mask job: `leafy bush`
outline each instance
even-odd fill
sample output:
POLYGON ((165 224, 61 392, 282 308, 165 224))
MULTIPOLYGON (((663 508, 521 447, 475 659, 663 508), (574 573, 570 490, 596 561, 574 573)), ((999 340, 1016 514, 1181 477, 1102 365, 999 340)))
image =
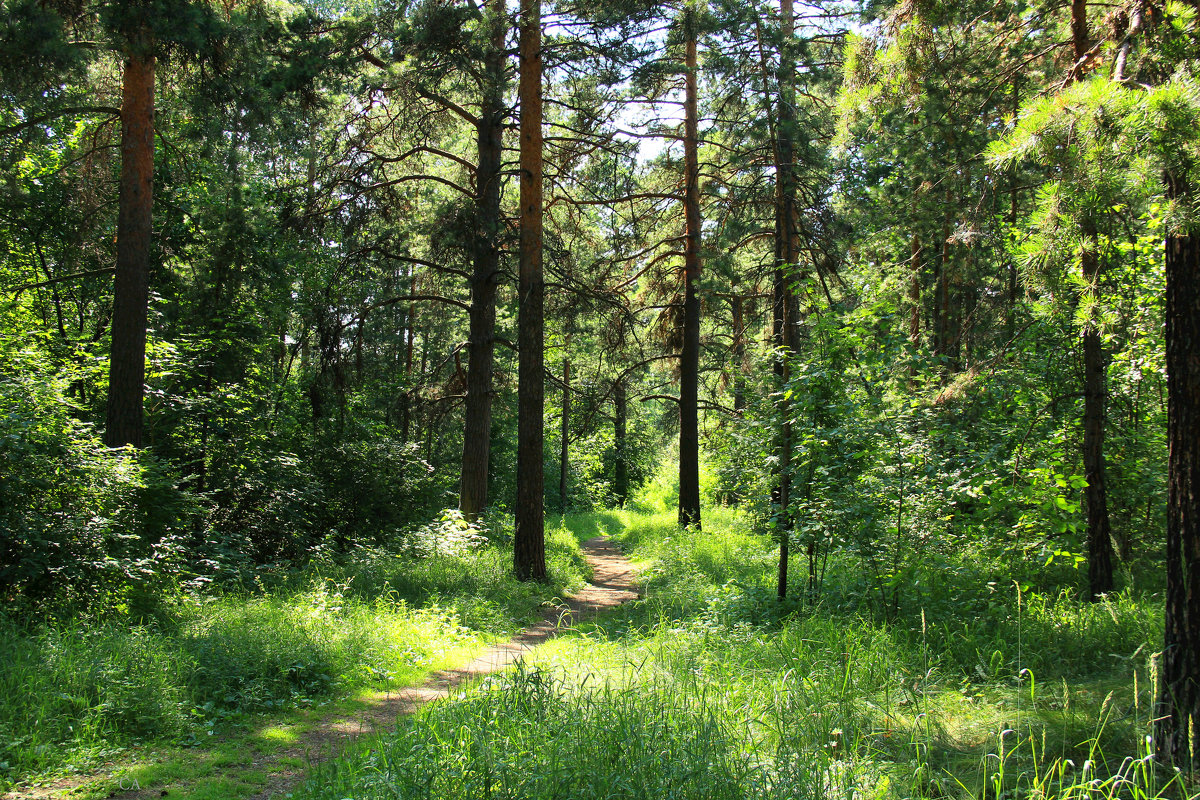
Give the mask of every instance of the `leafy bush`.
POLYGON ((463 556, 487 543, 489 538, 483 526, 466 520, 458 509, 444 509, 436 521, 420 526, 405 533, 400 543, 403 552, 411 557, 422 558, 438 555, 443 556, 463 556))
POLYGON ((10 610, 59 608, 66 613, 99 605, 152 604, 156 595, 167 592, 183 567, 182 548, 189 534, 195 508, 186 494, 179 491, 170 475, 150 453, 106 448, 92 427, 78 421, 68 396, 69 376, 54 373, 31 351, 17 350, 11 341, 0 342, 0 507, 0 607, 10 610))

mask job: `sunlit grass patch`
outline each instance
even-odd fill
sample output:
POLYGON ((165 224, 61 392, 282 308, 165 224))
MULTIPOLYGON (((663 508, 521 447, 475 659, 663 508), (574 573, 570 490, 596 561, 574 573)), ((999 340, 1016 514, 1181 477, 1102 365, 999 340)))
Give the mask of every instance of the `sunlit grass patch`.
POLYGON ((292 725, 282 725, 272 724, 264 727, 252 734, 251 739, 260 750, 270 751, 294 744, 299 740, 299 733, 298 726, 292 725))

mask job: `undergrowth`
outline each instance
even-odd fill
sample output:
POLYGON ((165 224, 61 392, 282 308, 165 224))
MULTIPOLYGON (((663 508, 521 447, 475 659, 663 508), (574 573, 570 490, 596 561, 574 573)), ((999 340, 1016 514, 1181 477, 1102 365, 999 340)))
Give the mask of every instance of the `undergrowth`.
POLYGON ((15 781, 89 767, 134 742, 158 741, 203 745, 212 732, 249 722, 250 715, 312 704, 364 688, 412 685, 431 670, 463 660, 488 640, 508 635, 526 624, 543 601, 565 593, 585 578, 586 563, 572 534, 563 529, 547 532, 551 585, 522 584, 511 578, 511 549, 502 543, 417 555, 366 549, 311 564, 304 572, 264 576, 254 591, 182 597, 140 617, 114 613, 105 618, 35 623, 0 616, 0 788, 15 781))
POLYGON ((604 512, 567 519, 579 534, 606 532, 620 539, 646 579, 647 596, 542 647, 519 668, 405 720, 396 735, 381 737, 346 757, 320 766, 298 796, 307 800, 394 798, 746 798, 1081 798, 1092 800, 1189 796, 1187 775, 1164 774, 1150 763, 1146 735, 1151 726, 1153 655, 1162 632, 1155 599, 1121 594, 1098 604, 1081 603, 1069 590, 1039 595, 978 553, 951 554, 938 566, 952 569, 956 558, 978 570, 994 569, 996 580, 923 606, 916 592, 892 614, 868 602, 851 605, 857 578, 848 562, 835 564, 821 601, 780 603, 773 597, 774 544, 734 512, 706 513, 704 532, 679 530, 669 510, 604 512))

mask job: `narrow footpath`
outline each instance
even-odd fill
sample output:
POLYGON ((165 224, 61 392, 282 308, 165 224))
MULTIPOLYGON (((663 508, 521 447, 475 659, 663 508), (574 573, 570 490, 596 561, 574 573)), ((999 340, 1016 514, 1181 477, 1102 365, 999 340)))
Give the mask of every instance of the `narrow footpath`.
MULTIPOLYGON (((412 713, 427 703, 448 697, 456 688, 473 679, 503 670, 513 664, 529 651, 572 626, 575 622, 639 597, 630 563, 612 542, 603 537, 595 537, 581 544, 593 572, 591 583, 561 603, 544 609, 540 620, 510 640, 490 646, 484 653, 461 668, 435 672, 423 685, 375 695, 361 716, 351 721, 327 719, 311 731, 304 740, 288 750, 270 755, 272 760, 300 757, 313 760, 335 757, 358 735, 392 729, 401 715, 412 713)), ((264 800, 281 796, 303 779, 303 770, 274 772, 269 785, 253 799, 264 800)), ((270 764, 264 763, 256 768, 270 769, 270 764)))
MULTIPOLYGON (((504 670, 534 648, 573 626, 576 622, 639 597, 631 564, 612 542, 601 536, 583 542, 582 548, 593 570, 592 581, 578 593, 543 611, 541 619, 510 640, 493 645, 477 658, 460 668, 435 672, 423 685, 379 693, 367 699, 365 708, 352 719, 336 714, 329 715, 310 728, 288 747, 255 756, 251 768, 267 776, 266 782, 252 800, 277 800, 296 787, 303 779, 307 770, 301 765, 337 757, 360 735, 392 730, 400 716, 414 712, 427 703, 450 696, 456 688, 479 677, 504 670)), ((117 792, 109 797, 121 800, 141 800, 175 794, 156 788, 117 792)), ((48 795, 18 795, 23 800, 48 795)))

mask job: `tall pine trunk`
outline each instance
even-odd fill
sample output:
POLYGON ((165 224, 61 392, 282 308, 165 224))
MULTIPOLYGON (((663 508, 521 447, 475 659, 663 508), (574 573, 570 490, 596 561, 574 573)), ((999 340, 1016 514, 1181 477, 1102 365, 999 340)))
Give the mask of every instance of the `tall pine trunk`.
MULTIPOLYGON (((1082 333, 1084 376, 1083 462, 1087 484, 1085 495, 1087 509, 1088 593, 1090 599, 1095 600, 1113 589, 1113 557, 1107 499, 1104 445, 1106 421, 1106 366, 1100 330, 1094 321, 1088 321, 1082 333)), ((1098 295, 1099 263, 1097 251, 1097 232, 1091 223, 1084 225, 1084 250, 1081 257, 1083 277, 1098 295)))
POLYGON ((700 334, 700 304, 698 289, 701 272, 700 252, 701 236, 701 223, 699 194, 697 80, 698 65, 697 50, 697 15, 695 7, 689 2, 684 12, 684 26, 686 39, 685 70, 685 118, 684 147, 685 175, 685 231, 683 340, 680 361, 679 514, 679 524, 700 527, 698 400, 700 334))
MULTIPOLYGON (((798 303, 792 285, 796 277, 793 272, 799 257, 794 159, 794 137, 797 132, 794 93, 795 67, 790 45, 794 31, 793 0, 781 0, 781 46, 778 79, 778 123, 776 139, 775 236, 774 310, 773 323, 774 343, 779 352, 775 369, 782 388, 790 379, 790 358, 797 348, 798 303)), ((780 391, 778 405, 780 421, 776 444, 778 471, 775 493, 778 505, 777 524, 779 551, 777 578, 777 597, 782 600, 787 596, 791 536, 794 525, 790 509, 792 488, 792 431, 791 406, 785 391, 780 391)))
POLYGON ((485 65, 482 105, 477 128, 476 224, 469 318, 469 342, 463 451, 461 464, 460 509, 466 518, 475 520, 487 505, 490 451, 491 415, 497 288, 499 273, 500 194, 502 175, 502 141, 504 122, 505 7, 501 0, 493 0, 488 9, 492 34, 485 65))
POLYGON ((105 443, 113 447, 128 445, 141 448, 144 443, 144 390, 148 305, 148 276, 152 229, 152 204, 153 198, 155 57, 145 50, 135 49, 128 54, 123 69, 121 163, 109 381, 105 443))
POLYGON ((520 28, 520 181, 519 332, 517 495, 515 514, 514 571, 517 579, 543 581, 547 578, 544 541, 544 289, 542 261, 543 183, 541 0, 522 0, 522 16, 520 28))
MULTIPOLYGON (((1196 764, 1197 756, 1190 739, 1200 727, 1200 357, 1200 231, 1190 230, 1168 237, 1166 251, 1166 355, 1168 394, 1168 504, 1167 511, 1165 633, 1154 738, 1157 757, 1186 771, 1196 764)), ((1183 182, 1168 175, 1168 195, 1176 200, 1188 191, 1183 182)))
MULTIPOLYGON (((1104 446, 1107 396, 1105 360, 1100 332, 1094 321, 1089 320, 1082 332, 1084 371, 1083 461, 1086 482, 1085 496, 1087 519, 1088 579, 1088 598, 1094 600, 1113 589, 1113 557, 1107 499, 1104 446)), ((1098 231, 1094 220, 1088 219, 1082 223, 1081 272, 1094 297, 1099 293, 1100 264, 1098 254, 1098 231)), ((1073 53, 1077 67, 1091 45, 1088 29, 1086 0, 1071 0, 1071 26, 1073 53)), ((1076 80, 1083 76, 1076 70, 1071 77, 1076 80)))
POLYGON ((559 491, 560 507, 564 514, 568 506, 569 472, 569 442, 571 397, 570 370, 570 359, 563 358, 563 379, 560 439, 561 446, 559 464, 559 491))

